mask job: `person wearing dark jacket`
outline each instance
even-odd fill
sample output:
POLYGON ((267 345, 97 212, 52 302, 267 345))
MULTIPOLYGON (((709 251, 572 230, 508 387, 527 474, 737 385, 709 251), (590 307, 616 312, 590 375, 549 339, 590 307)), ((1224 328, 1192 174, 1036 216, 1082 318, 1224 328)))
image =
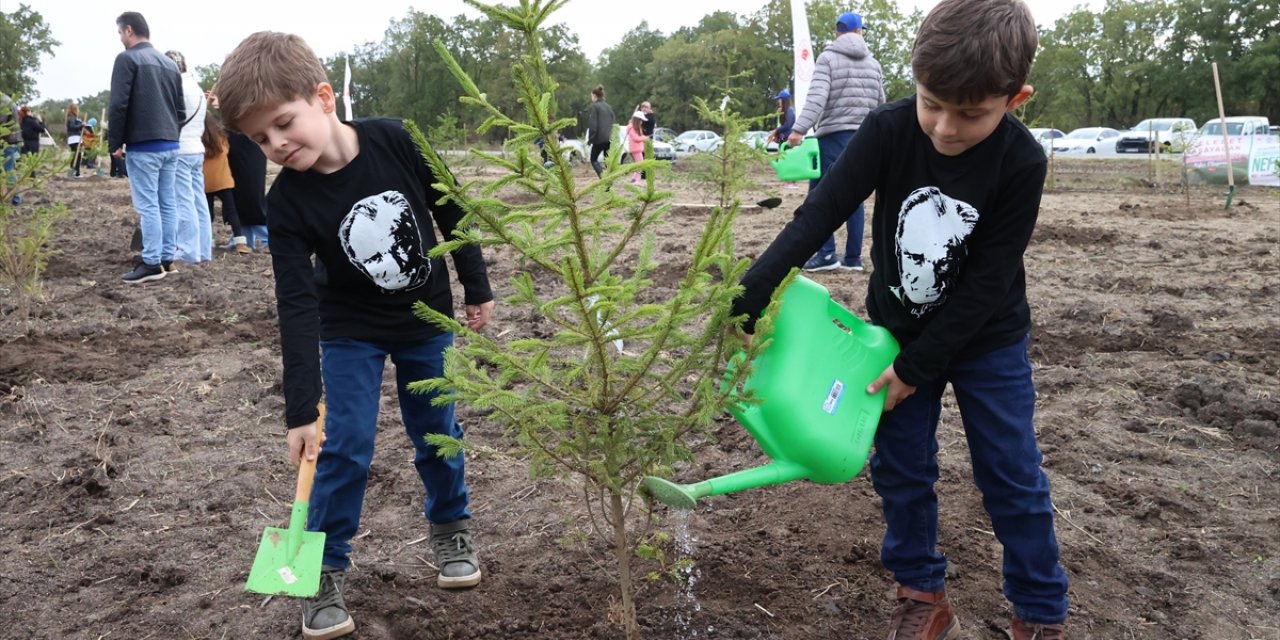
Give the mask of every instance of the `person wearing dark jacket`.
POLYGON ((177 203, 175 188, 181 123, 186 120, 186 108, 179 69, 174 62, 153 47, 149 41, 149 28, 144 17, 136 12, 124 12, 116 20, 121 42, 126 49, 115 58, 112 75, 109 108, 108 149, 114 158, 124 158, 129 176, 133 202, 139 215, 142 240, 141 259, 135 268, 123 276, 124 282, 137 283, 163 278, 176 253, 177 203))
POLYGON ((603 164, 599 159, 601 155, 607 156, 613 138, 616 119, 615 114, 605 100, 605 91, 602 85, 597 85, 591 92, 591 104, 588 112, 587 125, 587 143, 591 146, 590 159, 591 165, 599 178, 603 171, 603 164))
POLYGON ((233 199, 248 247, 254 250, 268 250, 267 208, 265 196, 266 188, 267 159, 258 145, 239 132, 227 132, 229 145, 228 162, 235 185, 233 189, 233 199))
POLYGON ((45 126, 40 117, 30 110, 26 105, 19 109, 19 116, 21 128, 22 145, 22 154, 33 154, 40 152, 40 135, 47 133, 45 126))
POLYGON ((70 168, 74 177, 80 177, 83 153, 81 147, 84 124, 79 117, 79 107, 75 104, 70 104, 67 111, 66 126, 67 143, 71 153, 70 168))

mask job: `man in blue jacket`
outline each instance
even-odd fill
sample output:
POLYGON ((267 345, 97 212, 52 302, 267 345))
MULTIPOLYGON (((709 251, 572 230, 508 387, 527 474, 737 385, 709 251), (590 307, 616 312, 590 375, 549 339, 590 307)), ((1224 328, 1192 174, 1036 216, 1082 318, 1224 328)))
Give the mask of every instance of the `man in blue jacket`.
POLYGON ((181 76, 175 63, 154 48, 149 41, 149 28, 143 16, 136 12, 125 12, 115 20, 124 49, 115 59, 112 75, 109 108, 108 148, 114 159, 124 157, 130 181, 133 204, 139 215, 142 240, 141 260, 133 270, 123 276, 124 282, 139 283, 163 278, 172 263, 176 246, 177 209, 175 185, 180 130, 186 118, 181 76))

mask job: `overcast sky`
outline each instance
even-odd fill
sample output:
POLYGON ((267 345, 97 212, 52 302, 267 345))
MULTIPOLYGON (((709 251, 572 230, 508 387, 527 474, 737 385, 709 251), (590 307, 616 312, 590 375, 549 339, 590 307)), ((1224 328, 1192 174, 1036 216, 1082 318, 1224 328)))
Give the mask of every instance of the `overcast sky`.
MULTIPOLYGON (((109 89, 113 59, 122 49, 113 20, 126 10, 140 11, 150 24, 152 44, 161 50, 179 49, 191 67, 220 63, 239 41, 253 32, 263 30, 288 31, 302 36, 322 59, 368 42, 379 42, 391 21, 405 18, 410 8, 447 18, 463 14, 474 17, 480 15, 458 0, 354 0, 352 9, 340 13, 325 10, 334 4, 318 0, 214 0, 206 2, 182 2, 174 0, 91 1, 61 0, 0 0, 0 12, 13 13, 21 2, 40 12, 59 44, 53 56, 41 55, 36 102, 48 99, 77 99, 109 89)), ((551 19, 566 24, 578 34, 580 47, 593 62, 604 49, 617 43, 625 33, 646 19, 651 27, 669 35, 680 27, 696 24, 704 15, 721 10, 742 14, 754 13, 766 4, 765 0, 642 0, 634 4, 609 0, 572 0, 551 19), (604 9, 616 5, 617 11, 604 9)), ((1029 3, 1038 24, 1049 25, 1076 4, 1100 5, 1099 0, 1033 0, 1029 3)), ((938 0, 898 0, 905 10, 918 7, 928 11, 938 0)), ((501 4, 519 4, 513 0, 501 4)))

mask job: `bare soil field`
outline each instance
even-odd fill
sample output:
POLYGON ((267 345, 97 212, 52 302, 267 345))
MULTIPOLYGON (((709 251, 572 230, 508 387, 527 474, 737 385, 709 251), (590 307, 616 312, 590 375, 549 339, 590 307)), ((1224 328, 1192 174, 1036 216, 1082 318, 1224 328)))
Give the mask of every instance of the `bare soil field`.
MULTIPOLYGON (((129 286, 119 280, 136 258, 128 249, 135 219, 125 179, 55 177, 28 202, 65 202, 72 213, 58 231, 42 301, 27 302, 0 290, 0 606, 0 638, 100 640, 298 638, 299 603, 247 593, 244 585, 263 527, 285 525, 295 476, 285 457, 278 343, 269 255, 215 252, 215 259, 153 283, 129 286)), ((1063 562, 1071 580, 1071 638, 1103 640, 1280 640, 1280 194, 1244 187, 1226 210, 1222 190, 1153 189, 1123 175, 1124 165, 1080 164, 1060 167, 1026 258, 1034 325, 1031 348, 1039 396, 1037 427, 1053 489, 1063 562)), ((399 423, 388 370, 378 447, 347 590, 360 639, 618 639, 609 555, 590 529, 574 483, 530 479, 527 465, 495 424, 461 406, 469 440, 481 447, 467 463, 485 579, 472 591, 437 590, 420 512, 421 490, 399 423)), ((647 638, 818 640, 883 637, 892 581, 877 561, 883 524, 866 474, 843 486, 796 483, 707 499, 686 520, 693 541, 693 583, 646 582, 639 591, 639 614, 647 638)), ((1000 592, 1000 552, 969 474, 968 453, 952 402, 940 428, 941 547, 954 565, 949 585, 967 639, 1004 639, 1009 610, 1000 592)), ((745 202, 781 194, 781 209, 745 208, 738 221, 737 247, 747 257, 760 254, 804 196, 762 172, 745 202)), ((763 454, 743 430, 726 417, 713 443, 699 444, 689 481, 759 464, 763 454)), ((677 205, 658 242, 672 269, 655 287, 672 287, 706 208, 677 205)), ((837 271, 812 276, 860 316, 868 274, 837 271)), ((500 249, 489 253, 493 283, 501 296, 519 262, 500 249)), ((701 193, 680 170, 663 176, 678 191, 677 203, 701 204, 701 193)), ((519 316, 499 303, 490 331, 520 335, 519 316)), ((676 529, 679 518, 661 508, 662 528, 676 529)))

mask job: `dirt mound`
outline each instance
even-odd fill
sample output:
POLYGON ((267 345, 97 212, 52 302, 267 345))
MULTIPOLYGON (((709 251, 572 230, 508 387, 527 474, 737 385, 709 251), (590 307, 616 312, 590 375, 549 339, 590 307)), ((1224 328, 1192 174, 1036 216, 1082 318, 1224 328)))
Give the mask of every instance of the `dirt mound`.
MULTIPOLYGON (((283 456, 282 397, 269 256, 217 253, 216 260, 145 285, 123 285, 134 216, 123 179, 57 179, 29 201, 66 201, 73 220, 58 231, 45 302, 28 307, 0 297, 0 535, 8 552, 0 570, 5 638, 283 638, 297 636, 298 603, 245 593, 242 588, 263 527, 285 525, 294 475, 283 456)), ((1040 395, 1038 426, 1056 503, 1063 561, 1072 582, 1072 637, 1099 640, 1280 638, 1280 482, 1280 297, 1280 232, 1273 193, 1242 191, 1238 198, 1258 205, 1224 211, 1218 194, 1183 195, 1115 190, 1047 194, 1027 262, 1035 326, 1031 350, 1040 395)), ((387 377, 383 426, 348 585, 359 638, 618 638, 608 559, 570 484, 532 480, 495 425, 461 407, 468 437, 484 447, 467 463, 486 580, 473 591, 447 593, 434 588, 418 491, 387 377)), ((891 584, 877 557, 883 529, 874 493, 865 475, 844 486, 792 484, 709 499, 687 518, 695 569, 692 586, 646 581, 639 594, 640 618, 649 638, 869 638, 881 636, 891 584)), ((940 438, 942 547, 952 562, 950 588, 968 638, 1001 639, 1009 611, 1000 591, 1000 552, 970 478, 962 429, 949 396, 940 438)), ((764 174, 746 202, 782 192, 782 208, 743 212, 736 242, 742 255, 757 256, 790 217, 804 190, 784 190, 764 174)), ((714 443, 700 443, 690 480, 758 464, 762 454, 739 427, 725 419, 714 443)), ((654 277, 652 296, 665 297, 679 275, 704 209, 676 209, 657 241, 669 262, 654 277)), ((814 276, 860 314, 867 274, 836 271, 814 276)), ((520 263, 499 250, 492 252, 494 282, 501 291, 520 263)), ((492 331, 519 336, 522 312, 498 306, 492 331)), ((675 174, 677 202, 696 202, 699 191, 675 174)), ((677 528, 677 518, 665 512, 663 528, 677 528)))

